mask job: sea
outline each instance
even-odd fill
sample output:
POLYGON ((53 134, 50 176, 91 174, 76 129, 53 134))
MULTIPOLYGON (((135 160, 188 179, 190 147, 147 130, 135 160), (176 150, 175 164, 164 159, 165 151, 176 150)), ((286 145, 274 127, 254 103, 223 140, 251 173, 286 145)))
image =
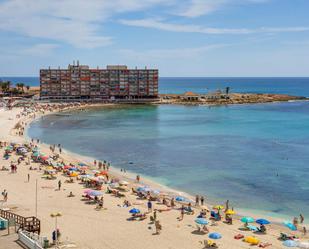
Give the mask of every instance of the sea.
MULTIPOLYGON (((292 102, 220 106, 183 106, 179 105, 139 106, 123 106, 115 108, 101 108, 84 111, 75 111, 67 115, 49 115, 32 123, 28 131, 29 136, 50 144, 62 144, 67 150, 100 160, 109 160, 116 168, 123 168, 172 188, 194 195, 203 195, 213 203, 223 204, 227 199, 235 209, 255 212, 261 216, 288 219, 301 213, 309 218, 309 101, 294 101, 292 102)), ((230 87, 230 92, 275 93, 297 95, 309 97, 309 78, 160 78, 160 93, 181 93, 187 91, 202 93, 230 87)), ((37 84, 37 80, 24 78, 26 82, 37 84)))

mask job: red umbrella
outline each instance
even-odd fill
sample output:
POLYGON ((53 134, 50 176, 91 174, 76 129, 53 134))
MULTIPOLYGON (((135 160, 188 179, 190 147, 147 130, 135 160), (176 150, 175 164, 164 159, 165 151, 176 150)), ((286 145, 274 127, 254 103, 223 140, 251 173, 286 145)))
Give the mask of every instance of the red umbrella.
POLYGON ((50 158, 47 156, 41 156, 39 157, 43 160, 48 160, 50 158))
POLYGON ((108 175, 108 172, 106 171, 102 171, 101 170, 100 175, 108 175))

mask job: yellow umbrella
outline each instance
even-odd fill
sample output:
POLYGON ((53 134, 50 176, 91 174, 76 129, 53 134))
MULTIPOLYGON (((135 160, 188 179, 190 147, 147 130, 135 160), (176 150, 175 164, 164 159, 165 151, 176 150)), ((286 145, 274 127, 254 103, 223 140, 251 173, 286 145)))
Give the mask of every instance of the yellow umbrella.
POLYGON ((46 170, 53 170, 53 167, 49 166, 48 167, 47 165, 46 170))
POLYGON ((73 171, 70 175, 70 177, 74 177, 78 176, 78 173, 74 172, 73 171))
POLYGON ((230 210, 230 209, 226 211, 225 214, 230 215, 234 215, 236 212, 234 210, 230 210))
POLYGON ((215 209, 220 210, 224 208, 222 205, 217 205, 212 208, 215 209))
POLYGON ((259 244, 259 239, 258 239, 255 237, 249 236, 245 238, 244 241, 253 245, 255 245, 259 244))

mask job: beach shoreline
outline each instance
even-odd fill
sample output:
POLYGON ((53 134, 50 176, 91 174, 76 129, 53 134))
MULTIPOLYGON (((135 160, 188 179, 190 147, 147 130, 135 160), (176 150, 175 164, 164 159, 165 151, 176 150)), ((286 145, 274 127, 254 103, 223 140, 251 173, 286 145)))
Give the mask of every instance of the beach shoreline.
MULTIPOLYGON (((279 214, 276 218, 274 213, 269 214, 268 210, 261 210, 250 208, 243 209, 236 207, 238 211, 238 215, 234 215, 239 218, 243 216, 262 217, 272 220, 273 223, 281 227, 283 221, 291 219, 292 217, 286 214, 279 214)), ((152 188, 175 195, 180 195, 184 196, 194 202, 195 195, 184 190, 177 189, 166 185, 162 182, 158 182, 156 179, 146 175, 140 174, 144 184, 152 188)), ((127 170, 125 176, 120 170, 121 168, 116 165, 112 164, 110 168, 111 175, 125 180, 131 183, 135 182, 136 177, 139 173, 133 171, 127 170)), ((97 108, 101 109, 110 108, 116 108, 123 107, 123 104, 98 104, 94 105, 90 105, 85 108, 76 108, 65 110, 58 113, 67 113, 79 111, 86 111, 89 109, 93 109, 97 108)), ((92 165, 94 160, 98 160, 98 159, 87 155, 83 155, 67 149, 64 147, 62 152, 71 158, 79 158, 81 162, 83 162, 88 165, 92 165)), ((55 115, 59 114, 54 112, 38 117, 30 122, 26 130, 25 138, 28 143, 31 139, 27 132, 31 124, 44 116, 49 115, 55 115)), ((210 207, 217 205, 220 202, 213 199, 207 199, 206 203, 210 207)), ((48 150, 49 144, 41 143, 44 148, 44 150, 48 150)), ((269 102, 265 103, 254 103, 257 104, 269 104, 282 103, 280 102, 269 102)), ((241 105, 251 105, 250 103, 248 104, 238 104, 241 105)), ((304 223, 308 227, 309 223, 304 223)), ((296 100, 299 101, 308 101, 306 100, 296 100)), ((34 136, 33 139, 37 139, 34 136)))
MULTIPOLYGON (((146 177, 142 176, 143 184, 151 186, 153 188, 160 189, 166 192, 171 192, 169 193, 185 196, 191 199, 195 199, 192 195, 173 189, 163 185, 151 180, 146 177)), ((60 155, 68 161, 74 161, 85 162, 92 165, 94 158, 89 157, 77 154, 71 151, 69 151, 64 148, 63 153, 60 155)), ((132 172, 127 172, 126 175, 122 174, 117 167, 111 167, 110 171, 113 176, 130 181, 133 185, 136 173, 132 172)), ((14 140, 11 141, 28 142, 32 139, 27 135, 27 132, 21 137, 11 135, 13 133, 9 131, 10 135, 9 138, 14 140), (13 139, 14 137, 17 139, 13 139)), ((276 221, 273 219, 271 219, 273 223, 271 226, 272 230, 276 231, 276 235, 281 231, 285 231, 286 229, 280 225, 280 220, 276 221)), ((46 115, 51 114, 57 114, 54 112, 46 113, 40 116, 36 116, 36 118, 31 120, 32 119, 22 120, 27 123, 27 127, 24 128, 27 130, 30 124, 41 118, 46 115)), ((39 144, 43 151, 47 153, 49 152, 49 144, 39 144)), ((234 248, 245 248, 246 244, 241 244, 242 245, 234 248)), ((14 122, 17 120, 12 120, 10 128, 15 126, 14 122)), ((207 201, 208 207, 212 207, 209 204, 207 201)), ((252 214, 249 209, 248 214, 252 214)), ((146 247, 149 248, 157 248, 155 247, 146 247)), ((241 218, 237 215, 237 219, 241 218)), ((74 107, 71 111, 76 109, 74 107)), ((6 138, 8 138, 7 136, 3 136, 6 138)), ((97 248, 96 246, 91 248, 97 248)), ((111 246, 106 248, 112 248, 111 246)), ((221 248, 227 248, 226 246, 221 248)), ((0 138, 3 139, 2 135, 0 138)), ((85 247, 79 247, 82 248, 87 248, 85 247)), ((135 248, 140 248, 139 246, 135 248)), ((277 248, 276 246, 272 248, 277 248)), ((233 248, 235 247, 230 247, 233 248)))

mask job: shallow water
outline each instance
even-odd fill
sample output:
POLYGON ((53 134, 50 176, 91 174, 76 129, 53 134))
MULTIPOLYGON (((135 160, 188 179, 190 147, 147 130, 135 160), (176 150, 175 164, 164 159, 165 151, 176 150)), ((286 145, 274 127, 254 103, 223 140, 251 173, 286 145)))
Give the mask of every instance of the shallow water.
POLYGON ((75 113, 71 116, 50 115, 32 124, 28 132, 29 137, 39 138, 46 143, 55 144, 61 143, 66 148, 74 152, 100 159, 112 161, 115 166, 136 172, 152 178, 171 187, 194 194, 203 194, 209 199, 222 202, 227 199, 231 200, 231 204, 238 208, 259 210, 271 216, 298 215, 302 213, 309 216, 309 144, 309 102, 295 102, 291 103, 280 103, 249 105, 237 105, 225 107, 151 106, 136 106, 113 108, 104 108, 75 113))

